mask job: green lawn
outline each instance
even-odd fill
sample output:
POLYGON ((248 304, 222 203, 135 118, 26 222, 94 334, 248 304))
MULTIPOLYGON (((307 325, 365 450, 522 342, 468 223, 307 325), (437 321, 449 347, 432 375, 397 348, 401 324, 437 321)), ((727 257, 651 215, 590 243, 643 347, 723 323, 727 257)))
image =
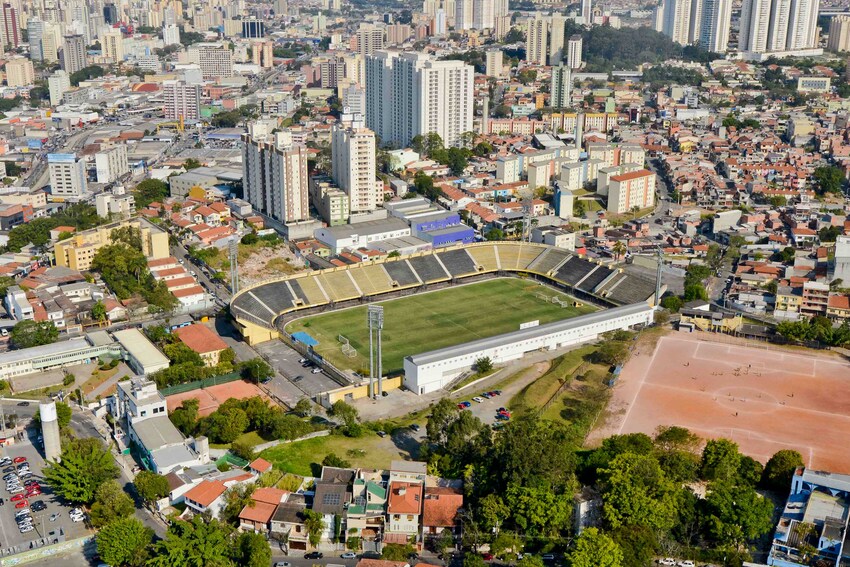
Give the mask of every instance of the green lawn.
MULTIPOLYGON (((518 330, 520 323, 537 320, 543 324, 592 312, 596 308, 590 305, 562 307, 535 297, 535 291, 569 301, 574 299, 531 281, 513 278, 504 278, 381 302, 385 309, 385 320, 383 334, 383 371, 389 373, 403 371, 403 357, 518 330)), ((338 367, 356 370, 368 368, 368 332, 365 306, 299 319, 286 326, 288 332, 304 331, 320 342, 315 350, 338 367), (338 338, 343 334, 358 353, 354 358, 344 355, 338 338)))
MULTIPOLYGON (((267 440, 263 439, 256 431, 250 431, 240 435, 235 442, 248 443, 253 447, 259 444, 267 442, 267 440)), ((214 444, 210 444, 211 448, 224 449, 229 449, 232 444, 214 444)))
POLYGON ((524 388, 511 399, 508 407, 514 412, 518 414, 537 411, 548 401, 552 398, 564 382, 571 379, 574 373, 584 363, 584 357, 594 351, 595 347, 588 345, 569 352, 553 360, 550 369, 539 378, 524 388))
POLYGON ((388 467, 391 461, 411 458, 407 450, 397 447, 391 437, 380 438, 372 430, 367 430, 362 437, 353 439, 339 435, 332 435, 279 445, 263 451, 260 456, 273 464, 275 469, 303 476, 315 476, 316 472, 314 465, 320 465, 326 455, 333 452, 339 457, 348 461, 355 467, 382 469, 388 467))

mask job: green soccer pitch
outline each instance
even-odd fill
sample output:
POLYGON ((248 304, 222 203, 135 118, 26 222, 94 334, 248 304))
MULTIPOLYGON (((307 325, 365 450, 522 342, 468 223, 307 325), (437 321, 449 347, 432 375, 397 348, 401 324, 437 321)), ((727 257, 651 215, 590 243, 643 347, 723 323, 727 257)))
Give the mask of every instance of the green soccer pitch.
MULTIPOLYGON (((383 352, 383 373, 395 373, 403 371, 403 360, 406 356, 452 346, 518 330, 521 323, 538 320, 540 325, 589 313, 597 310, 594 306, 581 302, 579 307, 574 306, 576 299, 533 281, 511 278, 502 278, 399 298, 378 303, 384 307, 383 352), (548 298, 556 297, 566 306, 541 298, 541 294, 548 298)), ((285 329, 290 333, 301 331, 310 335, 319 342, 314 350, 341 369, 369 370, 369 342, 366 306, 362 306, 298 319, 288 324, 285 329), (339 336, 347 340, 356 353, 344 348, 339 336)))

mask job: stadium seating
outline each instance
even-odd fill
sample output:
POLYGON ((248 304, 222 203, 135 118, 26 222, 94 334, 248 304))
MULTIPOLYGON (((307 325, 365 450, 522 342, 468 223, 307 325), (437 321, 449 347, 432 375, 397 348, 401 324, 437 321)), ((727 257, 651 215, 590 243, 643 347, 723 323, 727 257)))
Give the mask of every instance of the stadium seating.
POLYGON ((577 285, 578 288, 589 293, 592 293, 594 289, 608 277, 612 274, 613 270, 601 265, 599 265, 582 280, 577 285))
POLYGON ((236 295, 231 304, 232 312, 236 319, 273 328, 276 317, 286 312, 334 302, 358 299, 362 296, 376 296, 403 288, 414 288, 425 283, 434 283, 473 275, 480 272, 511 271, 530 271, 617 305, 622 305, 644 301, 653 296, 656 283, 625 273, 619 273, 606 266, 584 259, 565 250, 539 244, 501 242, 476 244, 439 250, 432 253, 394 259, 375 264, 356 264, 348 267, 298 274, 245 289, 236 295))
POLYGON ((563 265, 559 268, 555 275, 555 279, 568 285, 573 286, 580 281, 596 267, 596 265, 586 260, 576 257, 572 257, 563 265))
POLYGON ((439 259, 452 276, 455 277, 472 274, 477 272, 474 262, 465 249, 458 249, 444 252, 438 255, 439 259))
POLYGON ((419 281, 405 260, 387 262, 383 265, 392 280, 396 282, 398 286, 402 288, 414 285, 418 285, 419 281))
POLYGON ((443 281, 450 279, 441 265, 430 255, 414 257, 408 258, 411 266, 416 272, 423 283, 427 283, 443 281))
POLYGON ((349 271, 363 294, 368 296, 386 292, 391 286, 389 278, 381 265, 365 265, 361 267, 356 266, 351 268, 349 271))
POLYGON ((348 274, 346 269, 337 271, 323 271, 317 276, 323 287, 332 300, 336 302, 359 298, 362 294, 357 289, 348 274))
POLYGON ((565 250, 554 248, 546 250, 527 266, 529 271, 545 275, 572 255, 565 250))
POLYGON ((476 264, 478 266, 482 267, 484 272, 496 271, 499 269, 499 265, 497 256, 498 248, 495 244, 491 246, 478 246, 467 249, 468 254, 472 257, 476 264))
POLYGON ((306 303, 310 305, 318 305, 326 303, 328 300, 321 290, 318 283, 316 281, 315 276, 310 275, 305 277, 296 278, 292 280, 293 284, 297 283, 301 291, 301 295, 306 299, 306 303))

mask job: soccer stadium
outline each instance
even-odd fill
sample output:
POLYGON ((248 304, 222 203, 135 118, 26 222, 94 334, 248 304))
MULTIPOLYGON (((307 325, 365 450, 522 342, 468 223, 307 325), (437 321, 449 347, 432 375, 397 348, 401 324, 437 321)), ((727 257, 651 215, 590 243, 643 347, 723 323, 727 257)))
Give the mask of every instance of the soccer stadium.
MULTIPOLYGON (((541 244, 501 242, 486 242, 443 248, 432 251, 298 274, 259 283, 236 294, 231 303, 231 313, 247 342, 254 344, 279 337, 288 323, 299 318, 349 307, 427 292, 401 301, 410 301, 403 326, 429 327, 429 335, 420 337, 410 332, 385 352, 387 370, 400 367, 398 358, 439 347, 445 347, 518 329, 518 323, 538 319, 542 324, 589 313, 596 307, 607 308, 647 302, 655 296, 655 283, 582 257, 567 250, 541 244), (497 284, 493 282, 483 286, 477 282, 511 276, 521 277, 519 284, 497 284), (440 331, 441 343, 429 342, 431 326, 440 331), (482 311, 484 305, 489 310, 508 311, 495 319, 482 311), (423 302, 419 297, 434 296, 423 302)), ((366 324, 365 314, 341 314, 337 322, 341 327, 334 332, 326 321, 316 324, 322 335, 348 356, 361 344, 366 324), (357 320, 360 330, 344 328, 357 320)), ((349 366, 355 367, 368 353, 360 349, 349 366)), ((393 328, 388 320, 385 329, 392 344, 393 328)))

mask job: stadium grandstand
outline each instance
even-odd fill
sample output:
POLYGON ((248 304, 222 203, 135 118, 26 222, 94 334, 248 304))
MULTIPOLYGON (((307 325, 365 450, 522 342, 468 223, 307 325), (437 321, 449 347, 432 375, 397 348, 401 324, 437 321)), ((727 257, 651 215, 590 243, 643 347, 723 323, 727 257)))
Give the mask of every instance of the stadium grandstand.
POLYGON ((415 290, 425 285, 456 281, 474 276, 516 274, 532 275, 573 295, 610 307, 654 300, 655 282, 638 277, 580 256, 567 250, 542 244, 511 242, 484 242, 450 247, 404 256, 297 274, 258 283, 237 293, 231 301, 231 313, 247 341, 253 344, 278 337, 276 324, 281 316, 324 306, 332 307, 344 302, 376 297, 404 290, 415 290))

